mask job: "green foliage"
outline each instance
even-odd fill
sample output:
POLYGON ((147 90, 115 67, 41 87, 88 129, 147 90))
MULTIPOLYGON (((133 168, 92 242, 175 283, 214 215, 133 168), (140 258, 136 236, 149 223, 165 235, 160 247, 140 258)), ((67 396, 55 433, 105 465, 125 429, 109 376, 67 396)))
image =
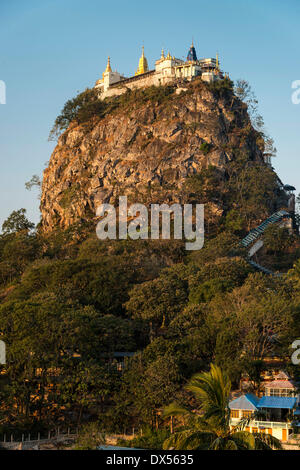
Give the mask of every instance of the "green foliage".
POLYGON ((80 197, 79 192, 79 187, 76 185, 69 188, 64 191, 62 196, 59 201, 60 206, 65 209, 67 208, 80 197))
POLYGON ((105 435, 102 433, 98 423, 94 422, 84 425, 80 430, 80 432, 76 442, 74 450, 96 450, 98 446, 105 445, 105 435))
POLYGON ((169 277, 163 274, 160 278, 135 286, 129 294, 130 298, 126 305, 127 311, 135 318, 142 318, 151 322, 164 326, 183 306, 187 298, 186 282, 176 276, 169 277))
POLYGON ((217 80, 207 84, 208 88, 217 96, 221 98, 227 98, 233 95, 233 87, 234 85, 232 81, 228 78, 224 78, 223 80, 217 80))
POLYGON ((225 225, 226 229, 234 233, 241 233, 245 227, 244 220, 237 209, 232 209, 226 214, 225 225))
POLYGON ((212 148, 212 144, 206 143, 208 142, 203 142, 200 147, 200 150, 206 155, 210 152, 212 148))
MULTIPOLYGON (((184 191, 189 195, 189 198, 192 198, 202 203, 211 202, 220 198, 220 190, 222 186, 222 174, 218 168, 211 165, 207 169, 203 169, 200 173, 192 176, 186 179, 184 187, 184 191)), ((210 149, 209 143, 206 145, 202 144, 206 150, 208 144, 209 148, 208 152, 210 149)))
POLYGON ((6 239, 1 254, 0 270, 2 277, 2 281, 4 284, 6 280, 10 279, 10 282, 15 277, 20 276, 28 265, 36 258, 38 249, 38 242, 35 236, 31 236, 27 234, 21 233, 6 239))
POLYGON ((94 118, 102 118, 116 109, 121 108, 127 108, 130 106, 139 104, 140 105, 149 102, 161 104, 167 101, 174 92, 175 88, 171 86, 153 86, 143 89, 133 90, 129 90, 118 97, 108 98, 104 100, 100 99, 99 91, 95 88, 86 90, 80 93, 74 98, 67 101, 62 110, 60 115, 56 119, 54 125, 50 133, 49 139, 52 140, 58 137, 61 133, 67 129, 72 122, 79 124, 84 124, 94 118))
POLYGON ((34 224, 29 221, 26 217, 26 209, 23 208, 17 211, 13 211, 10 215, 7 220, 5 220, 2 226, 2 231, 4 235, 12 234, 15 233, 23 231, 28 231, 34 228, 34 224))
POLYGON ((30 268, 24 275, 21 285, 17 287, 11 295, 11 298, 22 300, 39 295, 48 296, 56 295, 55 297, 64 301, 70 299, 77 301, 83 305, 93 305, 103 313, 110 313, 114 314, 123 312, 122 304, 128 299, 128 289, 134 278, 134 273, 127 265, 120 262, 117 257, 113 260, 108 257, 104 257, 98 262, 93 262, 89 260, 75 260, 55 261, 30 268))
POLYGON ((277 177, 274 171, 262 163, 247 161, 242 157, 233 162, 228 165, 228 173, 229 177, 227 185, 226 204, 230 212, 230 216, 226 221, 232 229, 231 219, 233 215, 233 227, 241 228, 241 222, 244 221, 244 230, 247 231, 254 225, 268 217, 275 210, 278 197, 278 192, 277 177))
POLYGON ((29 231, 35 227, 25 216, 26 210, 21 208, 19 211, 14 211, 3 224, 3 234, 0 235, 0 285, 4 285, 11 282, 22 274, 26 268, 36 257, 40 255, 40 245, 36 233, 29 231))
POLYGON ((131 416, 136 416, 139 422, 150 425, 153 427, 157 425, 157 413, 161 408, 167 404, 170 397, 174 397, 180 388, 183 378, 183 372, 180 366, 180 362, 182 355, 176 344, 164 341, 162 338, 155 338, 143 351, 132 358, 127 369, 123 375, 121 389, 119 390, 115 399, 119 403, 120 414, 125 416, 130 412, 131 416))
POLYGON ((257 143, 259 147, 263 152, 266 157, 276 157, 277 150, 274 145, 274 141, 268 134, 264 128, 264 122, 263 117, 259 114, 258 107, 258 101, 249 83, 246 80, 240 79, 235 84, 234 91, 237 97, 247 105, 249 115, 251 122, 253 126, 258 132, 257 143))
POLYGON ((229 280, 223 279, 225 280, 219 279, 213 279, 205 281, 200 285, 196 288, 192 289, 189 298, 191 303, 197 304, 203 302, 208 302, 216 295, 225 292, 233 287, 233 284, 229 280))
POLYGON ((118 106, 126 106, 133 104, 145 104, 149 102, 158 104, 159 105, 164 103, 170 99, 175 91, 174 86, 166 85, 168 86, 156 86, 152 85, 152 86, 140 89, 130 90, 123 94, 118 97, 117 100, 118 106))
POLYGON ((177 450, 234 450, 281 449, 281 444, 279 440, 273 437, 266 439, 264 435, 258 434, 252 434, 244 430, 246 424, 242 423, 230 430, 230 421, 229 398, 231 387, 230 381, 226 375, 219 367, 212 364, 209 372, 204 372, 193 376, 187 386, 187 390, 193 393, 199 404, 199 408, 197 412, 181 407, 174 403, 165 409, 164 414, 166 416, 181 417, 184 421, 184 425, 180 428, 165 441, 163 448, 166 450, 174 448, 177 450))
POLYGON ((244 259, 237 258, 223 258, 217 259, 212 263, 208 263, 202 267, 194 274, 189 279, 189 290, 190 292, 189 299, 191 303, 209 302, 214 297, 217 295, 231 290, 235 287, 242 285, 250 272, 251 269, 244 259))
MULTIPOLYGON (((30 429, 44 429, 58 422, 85 423, 86 417, 95 424, 82 430, 77 445, 81 450, 94 448, 103 440, 98 429, 123 432, 125 427, 145 426, 145 433, 130 443, 136 447, 161 449, 163 440, 166 447, 184 448, 239 449, 267 448, 278 445, 243 431, 233 432, 228 429, 228 399, 229 381, 237 388, 242 375, 247 374, 255 390, 259 385, 264 361, 271 356, 288 357, 291 341, 300 335, 300 261, 296 262, 287 276, 273 277, 255 274, 246 260, 247 252, 240 244, 241 237, 277 209, 278 197, 285 198, 278 187, 276 174, 262 162, 253 159, 238 145, 228 150, 232 157, 222 170, 212 165, 187 180, 182 190, 183 201, 205 203, 206 240, 203 250, 185 253, 182 242, 132 240, 100 241, 95 237, 93 224, 77 223, 65 230, 56 229, 48 234, 40 232, 26 217, 25 209, 14 211, 3 225, 3 232, 0 236, 0 335, 7 345, 7 364, 0 375, 0 419, 4 426, 26 425, 30 429), (187 410, 179 405, 168 410, 181 417, 181 422, 175 420, 176 433, 169 435, 170 421, 160 414, 170 401, 190 404, 187 410), (124 362, 122 371, 116 368, 114 353, 118 351, 135 353, 124 362), (209 363, 217 364, 208 372, 209 363), (190 412, 198 408, 202 414, 190 412)), ((167 106, 175 96, 173 87, 150 87, 126 92, 118 97, 100 100, 95 90, 87 90, 66 104, 53 129, 53 133, 64 131, 71 123, 89 125, 118 109, 126 114, 150 103, 167 106)), ((289 235, 286 229, 271 226, 264 233, 264 255, 275 260, 293 254, 293 262, 297 257, 298 237, 289 235)), ((222 96, 233 108, 237 101, 229 79, 208 85, 195 81, 192 86, 210 88, 217 98, 222 96)), ((65 191, 58 202, 63 208, 69 207, 80 194, 80 187, 75 185, 65 191)), ((256 133, 249 124, 241 136, 233 126, 229 131, 246 141, 251 133, 261 141, 261 150, 267 150, 264 131, 256 133)), ((211 144, 203 142, 200 149, 207 155, 212 149, 211 144)), ((34 177, 26 186, 31 187, 40 182, 34 177)), ((166 156, 175 148, 172 143, 166 147, 166 156)), ((188 127, 195 131, 197 122, 188 127)), ((154 138, 150 132, 146 141, 154 138)))
POLYGON ((290 234, 288 229, 284 227, 279 227, 273 224, 268 226, 264 232, 263 240, 266 250, 272 253, 276 253, 278 255, 282 255, 293 245, 294 239, 290 234))
POLYGON ((154 430, 150 427, 146 427, 142 432, 142 434, 129 441, 120 439, 118 442, 118 445, 133 448, 145 449, 162 450, 164 441, 170 436, 170 431, 165 428, 154 430))
POLYGON ((80 93, 74 98, 67 101, 62 110, 60 115, 56 119, 54 125, 50 133, 49 139, 52 140, 69 127, 71 122, 75 121, 79 124, 83 123, 95 116, 103 116, 105 109, 105 105, 99 98, 99 92, 95 89, 86 89, 85 91, 80 93))
POLYGON ((274 354, 282 348, 287 348, 295 326, 294 319, 294 309, 291 291, 284 287, 284 283, 279 279, 266 278, 262 275, 255 274, 249 276, 244 284, 225 295, 214 298, 211 304, 213 320, 221 336, 218 345, 217 352, 224 368, 231 367, 235 364, 241 369, 241 358, 246 356, 249 361, 261 360, 274 354), (224 326, 230 324, 230 329, 224 326), (236 356, 239 350, 239 357, 236 356), (272 337, 269 336, 272 331, 272 337))

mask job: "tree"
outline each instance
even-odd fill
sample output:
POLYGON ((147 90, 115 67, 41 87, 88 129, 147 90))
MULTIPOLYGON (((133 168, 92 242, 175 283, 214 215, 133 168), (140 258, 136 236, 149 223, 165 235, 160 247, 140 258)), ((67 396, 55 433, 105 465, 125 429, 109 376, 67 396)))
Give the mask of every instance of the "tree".
POLYGON ((242 422, 237 426, 230 430, 230 420, 229 397, 231 388, 231 384, 228 378, 219 367, 212 364, 209 372, 205 372, 195 375, 190 381, 186 388, 193 393, 196 399, 199 400, 200 405, 198 410, 192 411, 185 408, 179 407, 174 403, 164 410, 164 417, 172 416, 181 417, 184 422, 183 426, 169 438, 164 442, 164 449, 188 450, 191 449, 230 450, 281 449, 280 441, 270 435, 249 432, 244 430, 246 423, 242 422))
POLYGON ((235 86, 235 93, 238 98, 242 101, 246 103, 248 107, 248 112, 253 126, 259 133, 261 138, 257 141, 261 140, 262 145, 262 149, 266 157, 276 157, 277 150, 274 145, 274 140, 269 136, 264 127, 264 122, 263 117, 259 114, 258 109, 258 101, 250 85, 247 81, 242 79, 238 79, 235 86))
MULTIPOLYGON (((230 162, 227 168, 229 176, 227 188, 226 206, 230 208, 230 213, 234 208, 235 212, 235 217, 239 222, 244 220, 244 230, 250 230, 255 225, 269 216, 274 211, 278 197, 278 192, 277 177, 275 172, 263 163, 250 161, 243 155, 235 161, 230 162)), ((239 230, 242 228, 239 226, 239 230)))
POLYGON ((33 229, 34 228, 34 224, 28 220, 25 214, 26 214, 26 209, 22 208, 21 209, 17 211, 13 211, 10 215, 4 222, 2 226, 2 230, 5 235, 19 232, 24 230, 24 231, 28 232, 28 231, 33 229))
POLYGON ((273 224, 268 226, 264 232, 263 239, 264 245, 268 252, 273 253, 277 255, 283 254, 293 245, 294 241, 294 237, 290 235, 289 230, 285 227, 281 227, 273 224))
POLYGON ((63 131, 67 129, 72 121, 75 121, 79 124, 88 121, 92 117, 96 115, 101 115, 105 109, 105 103, 99 99, 99 92, 94 88, 92 89, 87 89, 79 94, 74 98, 67 101, 62 110, 60 115, 56 119, 49 136, 49 140, 53 140, 59 136, 63 131))
POLYGON ((162 407, 166 406, 171 397, 175 399, 176 393, 180 390, 183 378, 182 354, 175 341, 166 341, 160 337, 155 339, 141 352, 137 354, 131 359, 127 368, 122 377, 122 385, 121 390, 118 390, 116 398, 117 404, 116 408, 120 409, 122 415, 126 415, 129 411, 132 419, 134 416, 140 422, 149 425, 153 428, 158 426, 159 422, 158 414, 162 407))
POLYGON ((41 197, 41 192, 42 182, 39 176, 35 174, 31 178, 28 182, 25 182, 25 188, 29 191, 30 191, 34 188, 38 188, 39 192, 38 193, 38 199, 42 198, 41 197))
POLYGON ((263 126, 263 120, 262 116, 258 114, 258 101, 248 81, 242 79, 238 79, 235 86, 234 90, 237 97, 242 101, 246 103, 248 107, 248 111, 253 125, 256 129, 261 129, 263 126))
POLYGON ((97 422, 93 422, 83 426, 80 430, 75 446, 75 450, 96 450, 98 446, 105 445, 106 441, 105 435, 101 431, 99 424, 97 422))
POLYGON ((220 199, 221 190, 224 183, 224 175, 216 166, 210 165, 207 169, 203 169, 200 173, 190 177, 186 179, 184 186, 184 190, 186 194, 187 199, 196 199, 197 201, 202 203, 209 202, 220 199))
POLYGON ((31 262, 37 258, 40 253, 40 248, 38 240, 35 234, 30 234, 22 232, 15 233, 17 234, 4 236, 2 250, 0 247, 0 283, 10 281, 17 276, 20 276, 31 262))
POLYGON ((191 275, 189 279, 189 299, 191 303, 207 302, 220 293, 226 292, 231 290, 235 287, 240 286, 248 276, 251 270, 248 263, 243 259, 238 257, 224 258, 217 259, 212 263, 208 263, 201 267, 197 273, 191 275))
POLYGON ((219 340, 223 349, 221 356, 225 357, 233 353, 231 364, 245 356, 248 360, 258 360, 276 352, 284 344, 288 343, 293 323, 293 295, 284 280, 268 277, 261 274, 250 274, 245 283, 231 292, 213 299, 210 305, 211 317, 218 329, 218 335, 230 337, 226 332, 236 332, 230 341, 219 340), (238 347, 239 355, 236 355, 236 347, 238 347), (224 347, 227 351, 226 356, 224 350, 224 347))
POLYGON ((29 298, 31 295, 36 296, 38 292, 42 294, 50 293, 54 294, 61 302, 66 302, 70 299, 77 301, 82 305, 93 305, 103 314, 118 314, 123 312, 123 308, 122 304, 128 300, 128 291, 134 278, 133 268, 129 266, 120 258, 107 256, 98 261, 84 260, 70 260, 46 262, 34 265, 27 270, 23 277, 22 282, 13 293, 14 298, 23 299, 29 298))
POLYGON ((31 179, 27 182, 25 183, 25 187, 27 190, 31 190, 32 188, 36 186, 36 187, 40 188, 42 183, 40 177, 37 175, 33 175, 31 179))
POLYGON ((162 275, 162 276, 152 281, 146 282, 140 285, 135 285, 131 291, 129 292, 130 298, 126 304, 127 312, 134 318, 141 318, 153 322, 158 326, 163 326, 170 321, 183 306, 187 299, 186 282, 177 277, 170 278, 162 275))
POLYGON ((83 307, 69 303, 65 304, 60 303, 53 299, 46 298, 40 299, 36 298, 35 301, 7 302, 0 306, 0 315, 1 335, 7 346, 6 384, 5 388, 9 398, 6 402, 6 406, 13 412, 17 411, 20 415, 29 418, 35 416, 48 420, 60 413, 67 407, 77 412, 79 423, 85 409, 97 406, 101 408, 118 383, 116 371, 112 373, 100 358, 107 340, 102 338, 96 327, 99 315, 92 307, 83 307))

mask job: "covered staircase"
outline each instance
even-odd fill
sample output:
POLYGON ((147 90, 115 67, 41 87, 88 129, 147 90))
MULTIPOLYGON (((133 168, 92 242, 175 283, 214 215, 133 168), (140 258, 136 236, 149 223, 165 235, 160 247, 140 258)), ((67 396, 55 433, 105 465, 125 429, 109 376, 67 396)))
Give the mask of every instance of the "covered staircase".
MULTIPOLYGON (((267 227, 271 224, 278 223, 287 218, 292 218, 292 214, 285 210, 281 210, 274 213, 257 227, 249 232, 245 238, 241 241, 241 245, 246 248, 254 244, 263 234, 267 227)), ((257 250, 253 246, 248 255, 248 262, 256 269, 267 274, 272 275, 276 275, 274 272, 260 265, 252 260, 251 257, 263 246, 263 242, 257 245, 257 250)))

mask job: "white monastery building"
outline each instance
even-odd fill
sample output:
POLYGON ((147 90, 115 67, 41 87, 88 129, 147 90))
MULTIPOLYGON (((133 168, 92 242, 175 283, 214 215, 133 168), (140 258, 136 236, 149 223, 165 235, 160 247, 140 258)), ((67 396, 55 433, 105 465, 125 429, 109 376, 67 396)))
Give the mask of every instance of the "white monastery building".
POLYGON ((112 71, 109 56, 106 68, 102 75, 102 79, 97 80, 95 86, 101 93, 101 99, 108 97, 122 94, 129 89, 140 88, 153 85, 157 86, 170 84, 180 80, 189 81, 196 77, 201 77, 202 81, 211 82, 224 78, 223 72, 220 69, 218 54, 215 58, 205 58, 198 60, 194 44, 192 43, 185 61, 171 56, 170 52, 165 56, 164 50, 162 50, 160 59, 155 62, 155 69, 149 71, 148 62, 144 53, 144 46, 142 49, 142 55, 139 61, 138 68, 134 76, 127 78, 123 76, 117 71, 112 71))

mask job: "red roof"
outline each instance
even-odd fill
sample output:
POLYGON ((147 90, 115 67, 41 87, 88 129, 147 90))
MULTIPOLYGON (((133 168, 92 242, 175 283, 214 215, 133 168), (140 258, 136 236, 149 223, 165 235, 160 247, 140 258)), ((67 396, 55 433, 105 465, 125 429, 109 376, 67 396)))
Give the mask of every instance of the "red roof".
POLYGON ((291 378, 288 374, 283 371, 280 371, 275 377, 276 380, 290 380, 291 378))
POLYGON ((265 384, 265 388, 282 389, 295 389, 295 387, 293 383, 291 381, 287 380, 275 380, 271 382, 265 384))

